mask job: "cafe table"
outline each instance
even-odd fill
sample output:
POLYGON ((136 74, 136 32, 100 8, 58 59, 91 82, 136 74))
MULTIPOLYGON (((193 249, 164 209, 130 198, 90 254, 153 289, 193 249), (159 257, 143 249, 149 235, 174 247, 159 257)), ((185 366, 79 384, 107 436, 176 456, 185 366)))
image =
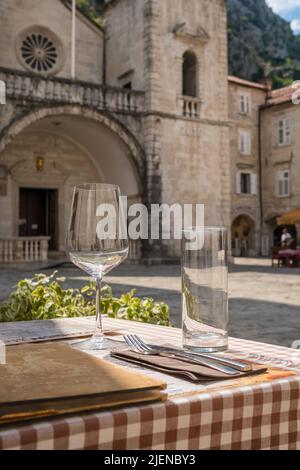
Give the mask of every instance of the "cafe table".
MULTIPOLYGON (((213 449, 234 450, 267 449, 295 450, 300 449, 300 355, 296 350, 238 339, 230 339, 230 354, 267 365, 273 370, 273 375, 266 380, 263 376, 259 376, 207 385, 195 385, 160 373, 124 363, 118 363, 142 373, 161 378, 167 382, 168 399, 166 401, 89 413, 42 420, 0 428, 0 449, 35 450, 76 450, 90 449, 113 450, 202 450, 213 449)), ((34 322, 2 324, 0 328, 0 340, 10 343, 59 340, 70 341, 70 337, 84 336, 92 330, 93 318, 83 318, 34 322)), ((177 329, 104 318, 104 326, 114 340, 120 341, 124 333, 135 333, 152 343, 164 343, 175 346, 181 346, 181 331, 177 329)), ((97 356, 104 353, 94 352, 97 356)))

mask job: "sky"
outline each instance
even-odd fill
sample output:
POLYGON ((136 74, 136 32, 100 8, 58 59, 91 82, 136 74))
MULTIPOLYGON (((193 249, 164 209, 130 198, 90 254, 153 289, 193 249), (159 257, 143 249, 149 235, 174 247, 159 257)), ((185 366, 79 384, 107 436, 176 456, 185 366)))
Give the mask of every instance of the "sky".
POLYGON ((300 0, 266 0, 269 6, 277 13, 285 19, 291 22, 291 26, 293 30, 296 34, 300 34, 300 0))

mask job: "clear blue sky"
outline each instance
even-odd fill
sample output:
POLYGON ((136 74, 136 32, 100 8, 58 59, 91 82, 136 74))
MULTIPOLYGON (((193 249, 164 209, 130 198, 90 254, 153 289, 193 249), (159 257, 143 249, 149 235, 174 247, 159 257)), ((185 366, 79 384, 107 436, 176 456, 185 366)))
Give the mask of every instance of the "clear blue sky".
POLYGON ((295 33, 300 34, 300 0, 266 0, 269 6, 271 6, 275 12, 281 15, 282 17, 291 22, 291 26, 295 33))

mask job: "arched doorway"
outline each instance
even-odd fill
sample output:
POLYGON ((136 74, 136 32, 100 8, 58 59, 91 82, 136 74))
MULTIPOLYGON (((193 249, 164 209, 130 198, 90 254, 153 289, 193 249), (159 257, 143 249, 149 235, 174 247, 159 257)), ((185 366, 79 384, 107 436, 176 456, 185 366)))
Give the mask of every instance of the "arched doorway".
POLYGON ((256 254, 255 226, 255 222, 247 215, 240 215, 233 221, 232 226, 232 250, 233 256, 242 257, 252 256, 256 254))
POLYGON ((128 196, 128 205, 143 200, 143 182, 142 178, 144 161, 141 149, 133 136, 118 122, 112 118, 92 110, 75 106, 67 106, 55 108, 43 108, 16 121, 1 140, 2 150, 0 154, 0 161, 8 170, 8 186, 7 197, 0 199, 0 212, 6 217, 0 228, 0 236, 51 236, 50 248, 61 253, 65 248, 65 235, 73 188, 77 184, 84 182, 97 182, 114 183, 121 187, 122 194, 128 196))

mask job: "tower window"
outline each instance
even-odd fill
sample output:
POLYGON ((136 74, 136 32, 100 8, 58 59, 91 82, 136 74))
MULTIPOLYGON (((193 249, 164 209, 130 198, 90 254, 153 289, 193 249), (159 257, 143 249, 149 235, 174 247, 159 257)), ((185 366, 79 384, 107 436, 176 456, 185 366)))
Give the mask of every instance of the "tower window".
POLYGON ((182 92, 184 96, 197 97, 197 59, 194 53, 187 51, 183 56, 183 88, 182 92))

